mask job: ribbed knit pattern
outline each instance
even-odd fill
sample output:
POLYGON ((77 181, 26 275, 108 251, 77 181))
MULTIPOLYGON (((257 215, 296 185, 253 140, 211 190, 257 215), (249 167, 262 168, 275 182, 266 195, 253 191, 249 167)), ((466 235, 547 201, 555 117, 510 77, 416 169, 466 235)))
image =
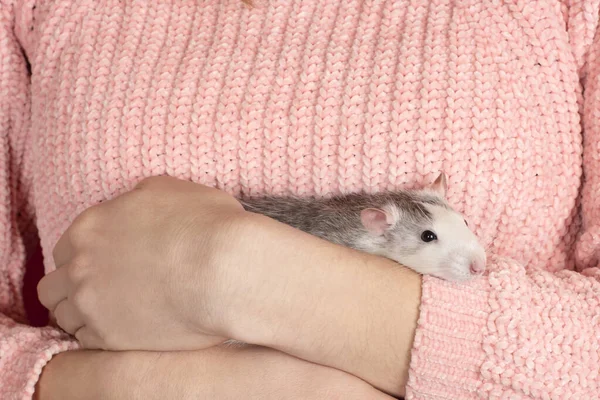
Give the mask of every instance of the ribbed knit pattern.
POLYGON ((600 41, 596 38, 599 0, 564 1, 390 0, 260 0, 251 9, 240 0, 82 1, 0 0, 0 399, 30 399, 41 369, 53 354, 77 346, 57 329, 27 327, 21 292, 26 256, 37 231, 41 240, 47 271, 53 270, 51 249, 72 220, 87 207, 130 189, 140 178, 163 173, 224 189, 230 193, 324 195, 361 190, 373 191, 418 186, 432 181, 442 169, 449 175, 449 198, 490 250, 489 274, 470 285, 456 285, 425 277, 419 326, 412 354, 407 399, 464 399, 487 398, 591 399, 600 397, 600 274, 597 269, 600 240, 600 41))

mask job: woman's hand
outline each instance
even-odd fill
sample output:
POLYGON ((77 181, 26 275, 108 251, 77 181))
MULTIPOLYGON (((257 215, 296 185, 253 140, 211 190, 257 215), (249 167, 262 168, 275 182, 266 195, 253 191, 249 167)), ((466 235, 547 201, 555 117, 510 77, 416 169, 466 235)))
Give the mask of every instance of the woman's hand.
POLYGON ((235 220, 245 212, 238 201, 224 192, 204 186, 168 177, 154 177, 142 181, 134 190, 90 208, 77 217, 58 242, 53 253, 57 269, 43 278, 38 285, 38 293, 41 301, 53 314, 59 326, 77 337, 85 348, 112 350, 189 350, 205 348, 224 341, 221 320, 225 316, 215 295, 218 291, 215 273, 218 255, 229 251, 228 238, 235 220))
POLYGON ((54 357, 43 370, 34 395, 35 400, 77 400, 82 399, 97 400, 209 399, 213 400, 242 399, 278 400, 283 399, 311 400, 352 399, 392 400, 389 396, 383 394, 361 380, 344 372, 310 363, 274 350, 258 347, 232 348, 214 347, 206 350, 162 353, 132 352, 80 351, 62 353, 54 357))

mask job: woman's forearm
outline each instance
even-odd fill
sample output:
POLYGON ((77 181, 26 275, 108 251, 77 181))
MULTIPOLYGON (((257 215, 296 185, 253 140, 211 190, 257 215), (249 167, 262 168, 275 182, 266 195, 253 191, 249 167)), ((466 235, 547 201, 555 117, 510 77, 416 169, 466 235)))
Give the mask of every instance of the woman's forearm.
POLYGON ((34 400, 44 400, 99 399, 103 400, 204 399, 218 400, 237 399, 250 399, 272 400, 284 398, 292 400, 328 400, 332 398, 386 400, 391 398, 359 379, 339 370, 310 363, 272 349, 253 346, 238 348, 229 348, 219 346, 199 351, 165 352, 127 352, 85 351, 65 352, 54 357, 44 369, 37 386, 34 400))
POLYGON ((363 379, 377 388, 395 396, 404 396, 410 362, 410 353, 418 320, 421 278, 385 260, 369 257, 361 261, 341 258, 324 266, 329 269, 327 280, 330 285, 312 293, 306 293, 306 299, 314 298, 313 311, 307 310, 303 317, 296 319, 290 318, 289 329, 274 337, 273 347, 307 360, 340 369, 363 379), (340 271, 345 267, 352 271, 340 271))
POLYGON ((108 400, 177 398, 182 399, 190 398, 181 392, 185 377, 173 374, 172 379, 167 379, 166 375, 172 372, 164 368, 167 360, 161 358, 161 353, 92 351, 85 350, 67 352, 55 355, 44 368, 36 387, 35 400, 107 399, 108 400), (180 387, 169 385, 169 381, 181 383, 180 387))
MULTIPOLYGON (((403 395, 408 373, 411 349, 418 318, 421 290, 421 276, 389 260, 327 243, 314 237, 281 225, 255 233, 257 224, 252 224, 255 239, 273 244, 273 251, 263 255, 265 263, 277 266, 286 273, 273 279, 281 280, 283 275, 289 281, 281 285, 269 285, 281 289, 272 291, 269 299, 261 299, 257 311, 248 315, 248 326, 255 327, 236 332, 240 340, 274 348, 312 362, 346 371, 395 396, 403 395)), ((260 221, 265 224, 276 222, 260 221)), ((275 267, 273 274, 279 273, 275 267)))
POLYGON ((238 387, 243 385, 240 370, 235 371, 236 363, 242 356, 240 350, 215 348, 194 352, 143 352, 77 351, 61 353, 53 358, 44 369, 36 388, 35 400, 61 400, 80 399, 119 400, 142 399, 146 400, 175 399, 225 398, 226 391, 235 386, 235 380, 239 378, 238 387), (225 381, 232 378, 232 382, 225 381))

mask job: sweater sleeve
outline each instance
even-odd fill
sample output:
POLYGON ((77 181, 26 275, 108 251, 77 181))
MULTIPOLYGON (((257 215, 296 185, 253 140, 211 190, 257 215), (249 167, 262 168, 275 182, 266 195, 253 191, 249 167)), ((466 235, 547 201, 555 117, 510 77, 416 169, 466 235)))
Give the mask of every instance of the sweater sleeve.
POLYGON ((600 34, 596 31, 598 12, 597 1, 578 3, 579 10, 571 8, 567 11, 574 57, 579 67, 584 89, 582 126, 584 138, 583 162, 584 174, 581 201, 581 216, 582 228, 577 240, 574 253, 578 272, 565 270, 560 272, 528 271, 512 260, 490 257, 490 274, 466 289, 428 277, 424 278, 420 318, 413 347, 406 399, 497 399, 501 398, 522 399, 597 398, 600 390, 600 224, 600 34))
POLYGON ((14 14, 10 2, 0 1, 0 378, 0 398, 8 400, 17 399, 31 399, 41 370, 54 354, 76 347, 76 343, 58 329, 50 327, 36 328, 28 325, 27 321, 22 292, 25 272, 25 264, 31 240, 35 233, 32 215, 26 201, 27 195, 27 182, 20 178, 23 170, 27 168, 24 147, 29 121, 29 80, 26 61, 14 32, 14 14))

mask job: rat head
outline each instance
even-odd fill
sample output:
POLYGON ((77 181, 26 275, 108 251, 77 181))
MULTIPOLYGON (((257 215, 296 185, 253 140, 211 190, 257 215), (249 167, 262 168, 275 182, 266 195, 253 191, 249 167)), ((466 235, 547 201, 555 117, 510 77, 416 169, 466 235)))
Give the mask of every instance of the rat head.
POLYGON ((482 274, 486 266, 486 256, 485 251, 461 214, 452 209, 445 199, 447 187, 445 175, 442 173, 431 185, 421 190, 389 194, 382 202, 381 207, 364 209, 361 213, 361 222, 368 232, 370 245, 379 249, 377 253, 400 263, 420 273, 432 275, 449 281, 465 281, 482 274))

